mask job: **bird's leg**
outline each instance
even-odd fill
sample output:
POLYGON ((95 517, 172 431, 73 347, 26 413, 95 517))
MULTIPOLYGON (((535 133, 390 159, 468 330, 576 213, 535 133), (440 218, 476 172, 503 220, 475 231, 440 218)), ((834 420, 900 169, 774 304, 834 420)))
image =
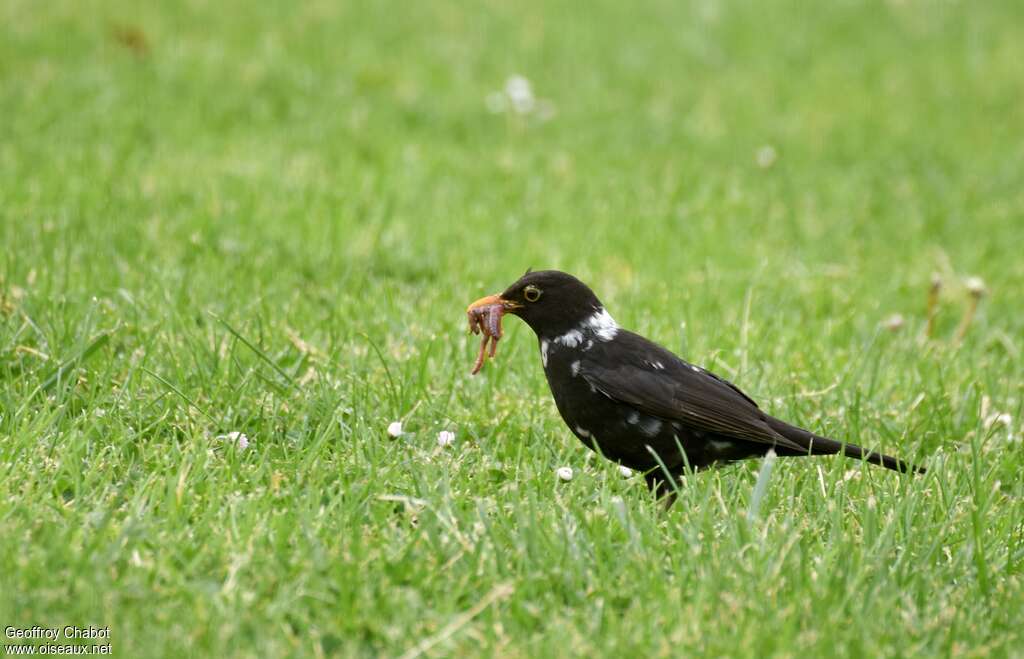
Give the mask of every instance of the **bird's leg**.
POLYGON ((644 474, 645 480, 650 490, 654 492, 656 497, 661 504, 664 511, 668 511, 674 503, 677 496, 676 489, 659 467, 644 474))

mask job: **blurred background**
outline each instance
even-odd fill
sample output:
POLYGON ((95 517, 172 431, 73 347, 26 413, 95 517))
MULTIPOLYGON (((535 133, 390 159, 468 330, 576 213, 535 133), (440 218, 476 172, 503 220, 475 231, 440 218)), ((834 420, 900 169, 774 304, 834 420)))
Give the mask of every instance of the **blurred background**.
MULTIPOLYGON (((745 298, 761 328, 794 327, 825 313, 827 326, 864 333, 896 314, 921 331, 929 281, 938 274, 952 306, 937 317, 939 333, 950 335, 962 315, 965 277, 980 276, 993 292, 979 319, 1001 318, 988 342, 1018 355, 1024 266, 1017 253, 1024 228, 1021 32, 1024 10, 1017 2, 707 2, 592 3, 184 2, 121 3, 5 2, 0 50, 0 212, 4 218, 2 276, 20 290, 61 299, 61 327, 88 314, 94 295, 145 323, 199 310, 299 328, 333 354, 364 331, 383 342, 416 341, 455 329, 466 301, 502 288, 529 267, 567 269, 589 282, 622 321, 694 356, 734 347, 745 298), (698 343, 684 346, 681 324, 693 327, 698 343)), ((765 341, 785 356, 806 337, 784 332, 765 341)))
MULTIPOLYGON (((398 653, 486 595, 494 580, 544 573, 550 563, 527 522, 562 530, 559 505, 589 520, 589 503, 624 489, 617 476, 552 504, 548 478, 557 465, 590 465, 555 417, 529 331, 511 319, 496 363, 470 381, 474 343, 465 337, 464 305, 513 281, 528 267, 565 269, 588 281, 619 321, 736 381, 776 414, 912 458, 952 446, 999 414, 1020 419, 1024 317, 1024 120, 1024 4, 1017 0, 749 1, 304 2, 4 0, 0 12, 0 432, 9 477, 0 489, 0 526, 13 541, 0 554, 0 623, 72 616, 86 624, 115 619, 114 645, 135 656, 191 651, 256 656, 303 649, 398 653), (476 502, 513 510, 522 490, 541 498, 532 518, 509 525, 487 550, 520 556, 514 566, 465 567, 448 544, 415 545, 415 527, 394 523, 392 494, 443 499, 473 524, 476 502), (475 445, 427 477, 419 470, 442 427, 475 445), (235 462, 209 451, 226 432, 245 431, 257 448, 235 462), (955 336, 971 298, 969 278, 986 293, 962 342, 955 336), (385 440, 383 428, 401 418, 413 434, 410 446, 385 440), (928 290, 939 279, 932 336, 927 337, 928 290), (395 564, 382 557, 392 545, 409 549, 395 564)), ((909 637, 923 653, 953 652, 942 635, 950 627, 979 645, 1010 628, 1016 607, 976 608, 975 582, 958 572, 977 563, 976 545, 1009 552, 1002 536, 983 543, 984 530, 1013 527, 975 514, 972 544, 957 512, 933 512, 957 569, 913 576, 921 618, 903 613, 902 591, 870 600, 868 571, 835 582, 836 600, 807 581, 791 601, 842 605, 826 627, 808 632, 809 617, 774 610, 774 590, 738 587, 751 576, 726 565, 668 582, 674 598, 703 588, 689 619, 733 623, 672 633, 671 610, 637 586, 668 553, 654 515, 633 539, 632 562, 604 580, 565 568, 563 590, 526 578, 491 631, 447 647, 466 652, 500 652, 509 637, 568 643, 577 651, 665 652, 665 648, 775 650, 898 652, 909 637), (585 604, 598 596, 622 613, 620 634, 589 627, 585 604), (872 601, 899 623, 873 633, 840 617, 872 601), (717 587, 741 602, 722 615, 717 587)), ((788 491, 819 487, 809 467, 791 472, 788 491)), ((447 522, 422 514, 418 529, 444 536, 447 522)), ((1007 461, 992 481, 1016 483, 1019 463, 1007 461)), ((783 527, 764 546, 791 548, 783 527)))
POLYGON ((1021 215, 1021 6, 1014 2, 723 2, 573 3, 203 2, 101 3, 14 2, 3 8, 1 160, 5 243, 24 246, 5 255, 5 268, 14 280, 45 256, 55 282, 104 287, 159 271, 197 301, 226 284, 242 297, 301 283, 303 271, 334 281, 386 278, 459 284, 458 299, 511 280, 529 265, 577 271, 604 291, 621 287, 690 289, 700 276, 790 278, 824 270, 884 300, 902 286, 921 287, 936 268, 985 275, 996 284, 1022 275, 1015 253, 1021 215), (219 279, 221 268, 246 276, 219 279))

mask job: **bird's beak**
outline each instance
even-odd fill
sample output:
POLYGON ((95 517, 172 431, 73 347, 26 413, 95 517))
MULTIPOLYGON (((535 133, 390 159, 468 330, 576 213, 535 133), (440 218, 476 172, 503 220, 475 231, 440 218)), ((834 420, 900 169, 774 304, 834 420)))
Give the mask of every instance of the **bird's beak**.
POLYGON ((509 300, 504 299, 499 295, 495 294, 481 298, 470 304, 467 308, 467 313, 479 308, 497 304, 501 304, 505 311, 511 312, 521 307, 521 305, 509 300))

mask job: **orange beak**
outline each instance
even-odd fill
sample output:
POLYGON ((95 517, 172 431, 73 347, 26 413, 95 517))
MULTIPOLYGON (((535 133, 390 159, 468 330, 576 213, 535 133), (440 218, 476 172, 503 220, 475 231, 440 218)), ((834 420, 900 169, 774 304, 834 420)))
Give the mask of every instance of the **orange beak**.
POLYGON ((503 299, 500 295, 494 294, 479 299, 470 304, 467 308, 467 313, 475 309, 496 304, 501 304, 507 312, 520 307, 520 305, 508 300, 503 299))

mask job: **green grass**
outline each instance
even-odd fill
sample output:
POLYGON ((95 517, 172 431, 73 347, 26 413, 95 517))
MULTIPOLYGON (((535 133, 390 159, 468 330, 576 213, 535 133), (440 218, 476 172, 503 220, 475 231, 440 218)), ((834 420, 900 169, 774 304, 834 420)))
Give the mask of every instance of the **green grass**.
POLYGON ((1021 66, 1024 13, 1020 2, 598 2, 454 3, 12 2, 0 11, 0 626, 109 625, 117 657, 367 656, 425 650, 430 656, 1021 656, 1024 609, 1024 389, 1024 211, 1021 66), (621 323, 730 378, 782 418, 928 464, 928 475, 912 479, 840 458, 776 460, 756 502, 757 462, 690 477, 666 515, 641 485, 584 450, 556 416, 530 330, 512 318, 497 361, 470 379, 475 342, 465 335, 465 303, 509 284, 529 266, 568 269, 591 284, 621 323), (489 111, 485 99, 518 72, 556 111, 550 119, 489 111), (963 280, 983 276, 990 292, 962 344, 951 339, 967 301, 963 280), (934 338, 924 339, 926 295, 933 271, 945 280, 934 338), (240 453, 217 436, 243 431, 254 444, 240 453), (408 435, 389 440, 385 428, 403 418, 408 435), (441 429, 457 432, 454 448, 435 446, 441 429), (880 326, 894 312, 907 320, 898 333, 880 326), (998 411, 1012 415, 1011 427, 985 424, 998 411), (756 162, 765 145, 778 155, 768 168, 756 162), (576 469, 571 483, 556 480, 561 465, 576 469))

